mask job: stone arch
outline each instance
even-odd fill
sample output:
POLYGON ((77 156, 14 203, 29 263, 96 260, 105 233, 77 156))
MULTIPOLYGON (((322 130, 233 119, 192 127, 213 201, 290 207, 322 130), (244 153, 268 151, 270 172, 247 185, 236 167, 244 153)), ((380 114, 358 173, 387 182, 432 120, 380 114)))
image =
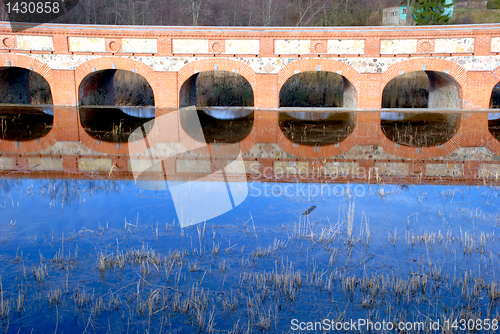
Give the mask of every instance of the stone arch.
POLYGON ((491 81, 485 84, 488 101, 488 105, 491 109, 491 101, 494 88, 499 84, 500 84, 500 66, 491 71, 491 81))
POLYGON ((194 75, 200 72, 217 70, 237 73, 245 78, 250 84, 254 92, 256 91, 256 72, 249 66, 242 62, 230 59, 214 57, 212 58, 194 61, 187 64, 178 71, 178 93, 180 92, 181 88, 186 81, 194 75))
POLYGON ((197 74, 201 72, 212 71, 223 71, 236 73, 242 76, 247 80, 255 95, 256 89, 256 73, 251 67, 239 61, 223 58, 218 58, 214 57, 214 58, 199 60, 188 63, 178 71, 178 85, 177 89, 179 105, 190 105, 195 96, 193 96, 193 88, 195 87, 197 74), (184 95, 189 101, 182 101, 184 95), (184 90, 190 90, 188 91, 183 91, 184 90))
MULTIPOLYGON (((29 70, 35 72, 44 78, 47 82, 50 88, 53 101, 57 100, 54 96, 58 93, 54 90, 54 80, 53 73, 50 67, 44 63, 34 58, 27 56, 16 54, 0 54, 0 67, 17 67, 29 70)), ((0 139, 0 146, 2 151, 13 153, 28 153, 37 152, 52 146, 56 141, 53 136, 57 118, 54 116, 54 126, 44 137, 33 140, 22 142, 3 140, 0 139)))
MULTIPOLYGON (((440 87, 448 86, 455 84, 447 78, 454 78, 460 102, 460 108, 464 108, 464 89, 466 85, 467 77, 467 71, 465 68, 454 62, 437 58, 416 58, 396 63, 388 67, 388 69, 382 73, 381 83, 379 92, 380 104, 381 106, 383 92, 387 84, 393 79, 400 75, 407 73, 419 71, 426 71, 428 75, 432 90, 433 85, 436 86, 434 91, 438 92, 440 87)), ((431 109, 431 94, 429 97, 429 106, 431 109)))
POLYGON ((491 71, 491 72, 493 76, 489 86, 490 90, 492 90, 495 85, 499 82, 500 82, 500 66, 498 66, 498 67, 491 71))
POLYGON ((278 93, 280 92, 282 87, 289 78, 298 73, 320 71, 336 73, 343 76, 347 91, 343 95, 347 93, 351 102, 346 106, 357 108, 357 104, 359 91, 360 75, 353 67, 343 62, 329 59, 301 59, 292 62, 283 67, 278 73, 278 93))
POLYGON ((44 63, 34 58, 22 55, 16 54, 2 54, 0 57, 0 67, 18 67, 30 70, 35 72, 41 75, 49 84, 52 92, 53 89, 53 78, 52 71, 50 67, 44 63))
MULTIPOLYGON (((336 144, 331 144, 323 146, 308 146, 294 143, 288 138, 285 135, 282 131, 278 131, 277 136, 277 144, 282 150, 292 155, 310 158, 330 158, 345 153, 358 144, 359 138, 358 136, 357 125, 353 132, 340 142, 336 144)), ((355 117, 355 124, 358 120, 357 114, 355 117)))
MULTIPOLYGON (((493 91, 497 84, 500 84, 500 66, 491 71, 491 80, 487 85, 486 91, 488 95, 488 104, 491 109, 491 106, 493 91)), ((500 154, 500 141, 491 133, 489 125, 489 119, 487 123, 486 136, 486 143, 485 147, 489 149, 492 152, 498 155, 500 154)))
MULTIPOLYGON (((78 93, 81 85, 86 76, 97 71, 110 70, 122 70, 131 71, 144 77, 151 87, 154 95, 155 105, 158 98, 161 94, 161 87, 156 79, 155 73, 153 69, 147 65, 139 61, 120 57, 102 57, 100 58, 92 59, 78 66, 75 70, 75 83, 78 93)), ((77 101, 79 101, 80 96, 77 96, 77 101)))
POLYGON ((54 145, 57 141, 54 134, 55 133, 54 126, 48 134, 41 138, 36 139, 32 140, 19 142, 19 141, 6 140, 0 139, 0 151, 5 152, 17 154, 34 153, 42 151, 54 145))
POLYGON ((431 159, 447 155, 455 151, 461 147, 462 139, 462 127, 463 123, 462 121, 460 127, 451 139, 439 146, 425 147, 418 148, 399 145, 393 142, 384 135, 379 136, 379 145, 382 146, 386 153, 410 159, 431 159))
POLYGON ((0 55, 0 67, 5 68, 20 68, 32 71, 38 74, 46 81, 49 86, 50 92, 53 102, 58 99, 54 97, 57 93, 54 89, 54 80, 52 71, 50 67, 44 63, 38 60, 28 56, 20 55, 2 54, 4 55, 0 55))

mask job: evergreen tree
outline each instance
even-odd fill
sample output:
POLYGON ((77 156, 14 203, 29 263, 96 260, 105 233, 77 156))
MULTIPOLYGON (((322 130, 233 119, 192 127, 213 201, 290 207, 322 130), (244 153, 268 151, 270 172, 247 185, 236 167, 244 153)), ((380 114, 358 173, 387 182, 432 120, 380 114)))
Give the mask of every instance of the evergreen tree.
POLYGON ((447 4, 446 5, 445 0, 418 0, 415 5, 414 16, 414 20, 417 25, 435 25, 444 24, 448 22, 451 17, 449 14, 445 14, 445 10, 453 5, 453 3, 447 4))

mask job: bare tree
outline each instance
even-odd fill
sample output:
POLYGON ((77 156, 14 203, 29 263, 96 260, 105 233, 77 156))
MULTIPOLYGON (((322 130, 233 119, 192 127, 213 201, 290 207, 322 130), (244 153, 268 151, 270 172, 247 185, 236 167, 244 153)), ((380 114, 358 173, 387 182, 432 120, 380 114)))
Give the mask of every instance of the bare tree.
POLYGON ((296 12, 296 21, 295 26, 303 26, 310 25, 311 21, 315 19, 317 14, 321 12, 330 2, 327 0, 292 0, 291 3, 292 8, 295 8, 296 12))
MULTIPOLYGON (((73 10, 56 20, 56 22, 82 24, 95 24, 170 25, 191 25, 195 26, 204 25, 250 26, 260 25, 269 26, 307 26, 322 25, 327 26, 354 25, 377 24, 376 18, 383 7, 396 3, 415 4, 418 0, 272 0, 149 0, 80 0, 73 10)), ((7 19, 4 7, 0 9, 0 15, 7 19)))
POLYGON ((407 4, 406 23, 407 26, 412 26, 413 24, 413 13, 414 1, 412 0, 407 0, 407 4))
POLYGON ((202 0, 186 0, 185 2, 187 6, 187 10, 192 18, 192 25, 194 26, 198 26, 199 24, 200 15, 202 3, 202 0))
POLYGON ((274 5, 273 0, 264 0, 263 7, 263 26, 271 26, 271 25, 273 21, 274 15, 276 8, 274 5))

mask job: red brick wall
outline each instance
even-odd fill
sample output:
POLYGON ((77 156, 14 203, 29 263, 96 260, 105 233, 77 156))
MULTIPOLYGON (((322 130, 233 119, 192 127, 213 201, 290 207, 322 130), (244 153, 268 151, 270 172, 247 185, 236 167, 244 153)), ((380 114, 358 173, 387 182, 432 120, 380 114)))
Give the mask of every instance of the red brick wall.
POLYGON ((378 109, 381 105, 381 93, 388 81, 401 73, 422 70, 423 66, 429 71, 446 72, 456 79, 462 90, 462 106, 466 109, 483 109, 488 107, 491 90, 499 77, 498 71, 468 72, 459 64, 438 58, 437 56, 450 56, 454 54, 434 55, 434 41, 438 38, 475 38, 474 51, 471 55, 481 56, 496 55, 491 49, 492 37, 500 37, 500 24, 489 24, 480 26, 418 27, 372 27, 368 30, 358 27, 320 28, 253 28, 167 27, 163 30, 157 27, 153 30, 139 26, 132 30, 120 31, 119 35, 103 26, 55 25, 48 24, 31 29, 29 34, 53 36, 54 51, 24 51, 18 49, 16 37, 7 23, 0 23, 0 35, 14 39, 13 46, 0 45, 0 66, 7 66, 7 61, 13 66, 32 69, 46 78, 52 90, 54 105, 75 105, 78 100, 78 88, 83 78, 92 71, 113 68, 136 71, 147 79, 153 89, 157 106, 176 108, 179 104, 178 91, 186 79, 197 71, 213 70, 216 64, 219 70, 236 71, 247 79, 253 87, 256 107, 267 108, 277 107, 279 103, 277 94, 285 81, 297 71, 316 71, 319 65, 322 71, 339 72, 352 83, 356 90, 358 109, 378 109), (252 55, 195 54, 205 59, 188 63, 177 72, 157 72, 142 62, 123 57, 142 56, 124 53, 121 46, 122 38, 157 38, 158 49, 156 54, 141 54, 145 57, 172 56, 172 39, 177 38, 194 38, 211 40, 240 39, 259 39, 259 57, 280 57, 288 64, 279 71, 276 85, 275 72, 258 74, 245 63, 245 58, 256 57, 252 55), (106 52, 96 53, 102 57, 82 64, 75 70, 52 70, 46 65, 31 57, 29 53, 62 54, 92 54, 83 52, 70 52, 68 40, 70 36, 105 38, 106 52), (382 73, 361 73, 337 58, 378 57, 397 57, 402 55, 380 55, 380 40, 391 39, 414 39, 418 41, 417 54, 405 56, 417 57, 392 65, 382 73), (321 43, 322 47, 312 49, 311 54, 293 55, 275 55, 274 42, 278 39, 301 39, 310 40, 312 46, 321 43), (364 53, 342 55, 326 54, 326 43, 327 39, 355 39, 364 40, 364 53), (118 48, 111 48, 112 41, 118 48))
MULTIPOLYGON (((6 23, 0 23, 0 35, 15 39, 12 46, 0 45, 0 66, 14 66, 32 70, 42 75, 49 82, 55 106, 76 105, 78 100, 78 89, 83 79, 89 74, 99 70, 116 69, 135 71, 146 79, 153 89, 156 107, 177 108, 179 104, 179 91, 185 81, 197 72, 217 70, 236 72, 246 78, 253 88, 256 108, 277 108, 279 104, 279 91, 286 80, 298 71, 329 71, 343 75, 355 87, 358 112, 355 129, 351 136, 337 146, 323 147, 317 152, 312 149, 291 144, 280 132, 275 113, 256 112, 254 131, 239 145, 248 149, 256 142, 277 143, 290 152, 313 157, 328 156, 344 152, 354 145, 382 145, 387 152, 406 158, 429 158, 447 154, 460 146, 485 146, 500 154, 500 146, 487 129, 487 120, 484 115, 465 114, 460 130, 449 142, 439 147, 416 149, 398 146, 388 140, 380 131, 380 113, 361 111, 381 108, 383 89, 388 82, 402 73, 425 70, 447 73, 456 80, 460 88, 463 109, 474 111, 488 108, 492 89, 500 79, 500 67, 490 71, 468 71, 460 64, 439 58, 465 54, 448 54, 438 55, 434 53, 434 41, 438 38, 475 38, 474 51, 469 56, 496 56, 497 52, 491 52, 492 37, 500 37, 500 23, 479 26, 427 27, 377 27, 365 29, 359 27, 321 28, 247 28, 171 27, 152 30, 147 27, 138 27, 134 30, 123 30, 119 35, 100 26, 54 25, 48 24, 30 29, 29 34, 53 36, 54 51, 24 51, 18 49, 16 38, 6 23), (188 62, 178 71, 156 71, 145 63, 130 57, 181 56, 189 57, 194 55, 172 55, 172 38, 198 38, 210 40, 241 39, 259 39, 259 55, 195 54, 200 60, 188 62), (32 53, 62 55, 91 55, 84 52, 70 52, 68 41, 69 36, 105 38, 107 52, 97 53, 98 58, 83 63, 74 70, 55 70, 33 57, 32 53), (336 55, 326 53, 326 48, 315 48, 310 54, 294 55, 275 55, 274 44, 276 39, 303 39, 311 41, 311 45, 331 39, 364 39, 364 54, 336 55), (380 55, 380 40, 395 39, 418 39, 417 55, 380 55), (400 61, 376 73, 360 73, 347 63, 360 57, 381 59, 405 56, 400 61), (127 54, 121 49, 122 38, 156 38, 158 43, 158 51, 154 54, 127 54), (262 69, 269 58, 279 59, 287 65, 279 70, 269 67, 260 73, 248 64, 248 59, 262 57, 262 69), (109 43, 114 41, 119 48, 112 49, 109 43)), ((56 140, 80 140, 98 151, 116 152, 116 145, 105 145, 99 144, 82 132, 76 113, 56 109, 53 130, 45 137, 37 141, 15 144, 0 141, 1 151, 14 152, 34 152, 50 145, 56 140)), ((121 145, 120 152, 126 149, 126 145, 121 145)))

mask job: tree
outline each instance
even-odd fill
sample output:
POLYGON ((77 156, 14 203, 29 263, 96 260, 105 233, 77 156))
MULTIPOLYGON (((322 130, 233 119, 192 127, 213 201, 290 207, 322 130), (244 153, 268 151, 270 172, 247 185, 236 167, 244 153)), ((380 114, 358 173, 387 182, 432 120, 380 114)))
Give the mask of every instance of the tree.
POLYGON ((447 23, 450 19, 452 15, 445 14, 445 10, 453 5, 453 2, 449 4, 446 4, 446 0, 418 0, 415 5, 414 16, 414 20, 417 25, 436 25, 443 24, 447 23))
POLYGON ((186 0, 185 2, 187 6, 186 7, 188 8, 186 8, 192 18, 192 25, 194 26, 198 26, 199 24, 199 20, 201 9, 202 4, 202 0, 186 0))
POLYGON ((273 0, 264 0, 264 2, 262 10, 263 22, 262 26, 271 26, 273 22, 274 14, 276 10, 275 4, 273 4, 273 0))
POLYGON ((364 0, 344 0, 340 1, 333 1, 330 6, 323 14, 317 16, 317 24, 325 26, 364 26, 370 24, 370 14, 377 11, 368 9, 370 5, 364 0))
POLYGON ((500 0, 491 0, 487 1, 487 9, 499 9, 500 7, 500 0))
POLYGON ((415 1, 413 0, 404 0, 401 2, 401 6, 402 5, 406 4, 406 25, 408 26, 412 26, 413 24, 413 16, 414 18, 413 10, 415 1))

